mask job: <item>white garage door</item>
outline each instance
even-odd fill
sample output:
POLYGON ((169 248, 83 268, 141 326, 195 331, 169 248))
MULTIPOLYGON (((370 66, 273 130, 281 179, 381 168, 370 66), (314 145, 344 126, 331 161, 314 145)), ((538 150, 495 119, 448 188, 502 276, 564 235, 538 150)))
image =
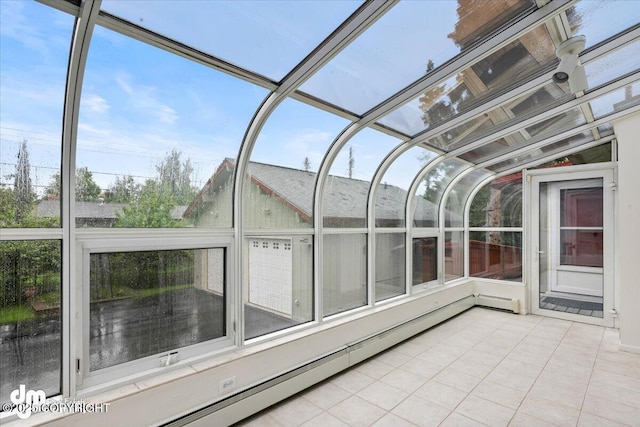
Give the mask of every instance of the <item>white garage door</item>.
POLYGON ((291 316, 292 312, 292 247, 290 239, 260 239, 249 239, 249 302, 256 305, 291 316))

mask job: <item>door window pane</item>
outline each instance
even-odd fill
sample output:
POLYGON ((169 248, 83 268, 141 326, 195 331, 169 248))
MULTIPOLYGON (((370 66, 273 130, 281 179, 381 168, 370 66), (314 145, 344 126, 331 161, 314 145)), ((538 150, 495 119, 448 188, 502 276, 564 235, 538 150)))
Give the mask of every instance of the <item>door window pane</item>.
POLYGON ((561 190, 561 227, 602 227, 603 223, 603 192, 602 187, 596 187, 594 188, 567 189, 561 190))
POLYGON ((27 390, 44 390, 48 397, 61 393, 61 377, 62 349, 60 308, 61 302, 61 242, 57 240, 40 240, 36 241, 0 241, 0 403, 9 403, 9 394, 23 383, 27 390))
POLYGON ((89 331, 90 371, 100 369, 221 337, 226 336, 225 275, 225 249, 221 248, 206 249, 172 250, 136 252, 94 253, 90 255, 90 310, 89 331))
POLYGON ((568 265, 590 267, 603 267, 603 232, 590 230, 562 230, 560 238, 560 265, 568 265))

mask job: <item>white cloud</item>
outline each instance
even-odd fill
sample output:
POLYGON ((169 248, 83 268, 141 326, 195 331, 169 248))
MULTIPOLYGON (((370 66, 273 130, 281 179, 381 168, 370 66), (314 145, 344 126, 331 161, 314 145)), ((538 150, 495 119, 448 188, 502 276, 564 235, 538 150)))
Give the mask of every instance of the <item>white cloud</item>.
POLYGON ((82 107, 87 108, 91 111, 99 113, 103 113, 107 111, 110 107, 110 106, 106 100, 100 96, 96 94, 90 94, 82 96, 82 107))

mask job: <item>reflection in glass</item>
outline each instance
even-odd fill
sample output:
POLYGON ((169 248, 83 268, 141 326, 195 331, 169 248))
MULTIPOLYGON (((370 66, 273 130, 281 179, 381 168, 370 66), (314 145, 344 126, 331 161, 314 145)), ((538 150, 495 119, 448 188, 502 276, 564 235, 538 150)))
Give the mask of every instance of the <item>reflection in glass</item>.
POLYGON ((313 236, 293 236, 282 238, 252 237, 248 239, 247 287, 244 306, 245 338, 250 339, 313 320, 313 285, 312 280, 313 236))
MULTIPOLYGON (((640 57, 636 54, 640 49, 640 41, 635 41, 600 58, 585 65, 585 69, 587 76, 588 88, 593 89, 610 82, 628 73, 640 70, 640 57)), ((611 2, 614 3, 627 3, 625 2, 611 2)))
POLYGON ((464 276, 464 232, 460 231, 447 231, 445 234, 445 250, 444 254, 445 260, 445 281, 449 281, 464 276))
POLYGON ((406 289, 405 278, 405 233, 379 233, 375 235, 376 245, 376 266, 375 289, 375 296, 376 302, 384 300, 395 296, 404 294, 406 289))
POLYGON ((631 84, 590 101, 590 105, 596 120, 610 114, 620 111, 622 111, 640 104, 640 82, 635 82, 631 84))
POLYGON ((97 26, 92 38, 84 80, 79 118, 76 184, 76 226, 84 227, 169 228, 198 225, 213 227, 230 227, 232 223, 232 188, 230 184, 240 143, 250 119, 267 91, 246 82, 153 46, 97 26), (159 68, 147 64, 163 64, 159 68))
POLYGON ((587 43, 585 48, 590 48, 612 36, 616 35, 620 30, 628 28, 638 23, 637 6, 634 2, 622 1, 598 0, 581 0, 567 10, 566 14, 571 30, 572 34, 576 34, 585 35, 587 43), (606 22, 611 23, 615 23, 615 25, 603 25, 603 16, 606 16, 606 22))
MULTIPOLYGON (((526 0, 492 0, 483 2, 458 2, 448 1, 428 2, 410 1, 397 4, 311 78, 300 87, 302 91, 323 99, 350 111, 361 114, 392 95, 405 86, 425 75, 484 38, 514 17, 532 7, 533 3, 526 0)), ((500 83, 492 81, 499 75, 504 83, 506 76, 534 69, 540 60, 528 54, 526 59, 520 56, 514 59, 511 46, 493 55, 480 67, 485 80, 492 80, 491 87, 500 83), (517 60, 518 64, 514 68, 508 65, 508 60, 517 60), (500 63, 500 72, 492 73, 488 71, 493 66, 497 71, 500 63)), ((530 41, 515 41, 513 45, 535 46, 535 52, 542 52, 546 44, 535 39, 536 34, 530 41)), ((553 46, 547 34, 551 53, 553 46)), ((443 92, 432 97, 435 101, 443 92)))
POLYGON ((37 241, 0 241, 0 403, 9 403, 9 394, 21 384, 25 384, 27 390, 44 390, 49 397, 61 393, 62 338, 61 333, 61 242, 57 240, 39 240, 37 241))
POLYGON ((427 173, 423 179, 425 184, 424 191, 422 195, 415 194, 414 225, 418 227, 438 227, 438 211, 441 199, 445 190, 449 184, 464 168, 468 167, 467 164, 457 159, 451 158, 440 163, 427 173))
POLYGON ((505 280, 518 282, 522 281, 522 232, 505 232, 493 231, 489 232, 471 231, 469 245, 469 271, 471 276, 475 277, 499 280, 505 280))
POLYGON ((69 51, 74 20, 72 16, 36 2, 1 2, 2 21, 0 35, 0 60, 1 64, 0 83, 0 191, 0 228, 49 228, 60 227, 60 182, 63 111, 69 51))
POLYGON ((603 232, 592 230, 561 230, 560 241, 560 264, 565 265, 589 267, 603 267, 603 232))
POLYGON ((485 185, 476 194, 471 204, 469 216, 469 227, 522 227, 522 176, 520 172, 510 175, 498 178, 485 185))
POLYGON ((323 261, 323 316, 328 316, 366 305, 367 301, 367 276, 366 267, 367 247, 365 234, 337 234, 324 236, 323 261))
POLYGON ((437 237, 429 237, 427 238, 413 238, 413 260, 412 282, 413 286, 424 284, 437 280, 438 265, 437 260, 437 255, 438 251, 437 246, 437 237))
POLYGON ((89 333, 90 370, 93 371, 225 336, 226 332, 225 275, 225 248, 208 249, 172 250, 137 252, 94 253, 90 255, 90 306, 89 333))
POLYGON ((445 206, 445 227, 464 227, 464 209, 469 195, 481 181, 490 175, 487 171, 479 169, 469 173, 456 183, 448 195, 445 206))

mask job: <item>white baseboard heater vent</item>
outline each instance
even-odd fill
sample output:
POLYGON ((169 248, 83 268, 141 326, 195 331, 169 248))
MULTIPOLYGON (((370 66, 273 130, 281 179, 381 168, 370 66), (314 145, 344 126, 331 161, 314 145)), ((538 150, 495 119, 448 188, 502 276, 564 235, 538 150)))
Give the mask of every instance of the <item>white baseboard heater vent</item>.
POLYGON ((514 299, 499 297, 485 295, 479 294, 475 294, 476 300, 476 305, 493 308, 496 308, 511 311, 517 314, 520 312, 520 304, 518 299, 514 299))
POLYGON ((175 427, 188 425, 192 427, 203 426, 229 426, 330 377, 364 360, 436 325, 476 305, 476 297, 471 295, 372 336, 346 346, 331 353, 253 387, 244 390, 213 404, 197 410, 165 425, 171 427, 175 427))

